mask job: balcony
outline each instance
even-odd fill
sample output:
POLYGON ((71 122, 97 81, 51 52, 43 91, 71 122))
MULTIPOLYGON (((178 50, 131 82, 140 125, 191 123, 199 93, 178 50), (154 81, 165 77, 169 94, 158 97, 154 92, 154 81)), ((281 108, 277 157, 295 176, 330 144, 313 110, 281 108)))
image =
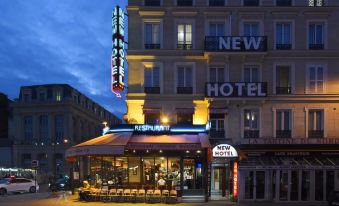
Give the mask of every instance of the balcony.
POLYGON ((145 44, 145 49, 160 49, 160 44, 145 44))
POLYGON ((209 6, 225 6, 225 0, 209 0, 209 6))
POLYGON ((148 6, 160 6, 160 1, 162 0, 145 0, 145 4, 143 5, 148 6))
POLYGON ((324 44, 309 44, 309 49, 312 50, 323 50, 324 48, 324 44))
POLYGON ((144 93, 151 94, 160 94, 160 87, 144 87, 144 93))
POLYGON ((259 138, 259 130, 244 130, 244 138, 259 138))
POLYGON ((193 6, 193 0, 177 0, 177 6, 193 6))
POLYGON ((292 46, 291 44, 276 44, 276 49, 279 50, 291 50, 292 46))
POLYGON ((276 87, 276 94, 291 94, 291 87, 276 87))
POLYGON ((193 92, 193 88, 191 87, 177 87, 177 94, 192 94, 193 92))
POLYGON ((292 6, 292 0, 276 0, 276 6, 292 6))
POLYGON ((177 45, 177 49, 186 50, 191 50, 192 48, 192 44, 190 44, 178 43, 177 45))
POLYGON ((259 6, 259 0, 243 0, 244 7, 245 6, 259 6))
POLYGON ((311 138, 323 138, 324 136, 324 131, 322 130, 309 130, 308 133, 308 137, 311 138))
POLYGON ((276 130, 276 137, 279 138, 291 138, 291 130, 276 130))
POLYGON ((205 43, 204 47, 205 51, 218 52, 266 52, 267 50, 267 37, 265 36, 206 36, 205 39, 205 43))
POLYGON ((225 130, 221 130, 211 129, 209 133, 210 135, 210 139, 225 139, 225 130))

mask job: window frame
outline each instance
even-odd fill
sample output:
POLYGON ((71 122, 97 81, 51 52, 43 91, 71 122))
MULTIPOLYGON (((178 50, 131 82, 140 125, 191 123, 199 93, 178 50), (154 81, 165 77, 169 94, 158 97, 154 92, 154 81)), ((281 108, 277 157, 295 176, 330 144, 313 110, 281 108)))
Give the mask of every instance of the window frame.
MULTIPOLYGON (((159 49, 163 49, 163 19, 143 19, 142 29, 142 33, 143 35, 141 48, 144 49, 148 50, 150 49, 146 49, 146 24, 159 24, 159 49)), ((152 30, 153 32, 153 28, 152 26, 152 30)), ((153 42, 153 37, 152 40, 153 42)))
POLYGON ((195 49, 195 20, 193 19, 175 19, 174 22, 174 30, 172 31, 175 31, 174 36, 175 41, 173 43, 173 48, 176 50, 181 50, 183 49, 178 49, 178 45, 179 41, 178 36, 178 28, 179 24, 185 24, 183 25, 190 24, 191 24, 192 30, 192 41, 191 48, 188 50, 192 50, 195 49))
MULTIPOLYGON (((161 62, 142 62, 141 65, 141 71, 140 75, 142 78, 142 80, 141 85, 142 83, 141 89, 142 91, 140 92, 144 93, 146 85, 145 82, 145 69, 147 68, 151 68, 158 67, 159 69, 159 81, 160 93, 158 94, 162 94, 163 92, 163 83, 164 79, 163 74, 163 63, 161 62)), ((153 76, 153 73, 152 74, 153 76)))
MULTIPOLYGON (((274 23, 274 50, 279 50, 277 51, 285 50, 283 49, 277 49, 277 33, 278 35, 277 28, 277 24, 290 24, 290 41, 291 47, 290 49, 284 49, 286 50, 294 50, 295 48, 295 24, 294 20, 275 20, 274 23)), ((284 39, 284 34, 283 37, 284 39)))
POLYGON ((289 7, 294 6, 294 0, 289 0, 291 1, 291 5, 287 6, 279 6, 277 2, 280 0, 275 0, 275 6, 280 7, 289 7))
POLYGON ((177 93, 178 81, 178 68, 181 67, 191 67, 192 69, 192 94, 195 94, 196 92, 196 67, 195 69, 196 65, 195 62, 176 62, 174 65, 175 70, 174 75, 175 75, 174 78, 175 81, 173 87, 174 94, 179 94, 177 93))
MULTIPOLYGON (((192 5, 186 6, 180 6, 178 5, 178 1, 181 1, 179 0, 173 0, 174 2, 173 6, 174 5, 178 7, 192 7, 196 5, 196 4, 195 0, 192 0, 192 5)), ((184 1, 185 1, 186 0, 184 0, 184 1)))
MULTIPOLYGON (((308 64, 306 70, 306 86, 305 93, 308 94, 326 94, 327 92, 327 79, 328 73, 327 68, 327 64, 308 64), (310 76, 311 75, 310 71, 312 67, 313 67, 317 68, 322 67, 323 71, 323 76, 322 80, 323 84, 322 93, 318 93, 317 90, 317 83, 315 86, 316 91, 311 91, 310 84, 311 83, 310 76)), ((320 80, 316 79, 315 82, 317 82, 320 80)), ((315 73, 317 78, 317 70, 315 73)))
POLYGON ((246 68, 250 68, 250 81, 248 82, 254 82, 253 79, 253 73, 252 69, 255 68, 259 69, 258 70, 258 81, 254 81, 257 82, 261 82, 262 80, 262 75, 261 66, 263 65, 256 63, 252 63, 248 62, 250 63, 243 64, 242 75, 242 82, 246 82, 245 79, 245 70, 246 68))
POLYGON ((207 0, 207 6, 212 7, 223 7, 227 6, 227 2, 228 4, 227 0, 220 0, 224 2, 224 5, 222 6, 218 6, 210 5, 210 1, 212 0, 207 0))
MULTIPOLYGON (((307 50, 326 50, 327 48, 327 21, 325 20, 308 20, 307 23, 307 27, 306 40, 307 38, 306 46, 307 50), (313 24, 318 25, 322 25, 322 40, 323 48, 321 49, 311 49, 310 46, 311 45, 310 38, 310 31, 311 33, 310 26, 313 24)), ((316 41, 316 33, 317 33, 316 31, 314 37, 316 41)))
POLYGON ((248 1, 246 0, 242 0, 241 4, 242 2, 241 6, 242 4, 242 6, 251 7, 261 6, 262 4, 262 0, 258 0, 258 5, 252 6, 245 5, 245 1, 248 1))
MULTIPOLYGON (((143 6, 152 7, 158 7, 158 4, 157 6, 152 6, 146 5, 146 0, 143 0, 143 6)), ((158 0, 160 1, 160 5, 159 6, 163 6, 163 0, 158 0)))
MULTIPOLYGON (((257 130, 259 131, 258 138, 260 138, 262 133, 261 122, 262 124, 262 108, 260 107, 253 107, 247 106, 249 107, 243 107, 241 110, 241 136, 244 140, 245 136, 245 120, 244 122, 245 118, 245 110, 254 110, 252 111, 256 110, 258 113, 258 125, 257 130)), ((252 127, 251 129, 253 129, 252 127)))

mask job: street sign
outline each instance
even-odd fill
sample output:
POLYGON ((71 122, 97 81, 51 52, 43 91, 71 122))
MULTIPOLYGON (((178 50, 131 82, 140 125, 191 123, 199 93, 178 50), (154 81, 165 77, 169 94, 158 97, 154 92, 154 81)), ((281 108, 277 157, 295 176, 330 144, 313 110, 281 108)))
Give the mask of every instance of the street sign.
POLYGON ((37 160, 32 160, 31 163, 31 167, 33 168, 37 168, 39 165, 39 161, 37 160))

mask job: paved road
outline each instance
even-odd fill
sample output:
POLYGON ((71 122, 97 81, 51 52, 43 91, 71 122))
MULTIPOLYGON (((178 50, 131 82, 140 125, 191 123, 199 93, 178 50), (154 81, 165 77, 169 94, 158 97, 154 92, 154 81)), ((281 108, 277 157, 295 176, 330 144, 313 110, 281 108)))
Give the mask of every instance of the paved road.
MULTIPOLYGON (((146 206, 151 204, 147 204, 121 203, 114 203, 92 202, 79 202, 76 197, 65 193, 58 193, 54 194, 47 192, 42 192, 40 193, 32 194, 28 194, 8 195, 0 198, 0 206, 98 206, 110 205, 125 206, 134 206, 139 205, 146 206)), ((294 203, 283 203, 261 202, 257 202, 237 203, 225 201, 211 201, 207 203, 186 203, 174 204, 180 206, 205 206, 209 205, 218 206, 272 206, 270 205, 279 206, 326 206, 327 204, 326 202, 300 203, 302 202, 294 203)), ((152 204, 155 205, 168 206, 168 204, 152 204)))

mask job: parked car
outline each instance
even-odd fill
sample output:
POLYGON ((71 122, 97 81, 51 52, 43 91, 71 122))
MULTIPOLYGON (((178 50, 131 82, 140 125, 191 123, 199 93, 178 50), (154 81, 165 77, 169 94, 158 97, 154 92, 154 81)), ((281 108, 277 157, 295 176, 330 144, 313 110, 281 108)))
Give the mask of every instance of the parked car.
POLYGON ((339 191, 333 191, 329 194, 328 201, 328 205, 330 206, 339 205, 339 191))
POLYGON ((35 185, 35 181, 33 180, 28 179, 24 178, 3 178, 5 179, 0 179, 0 195, 4 195, 10 192, 12 193, 17 192, 26 192, 35 193, 37 190, 38 192, 39 187, 37 183, 35 185))
POLYGON ((65 190, 63 191, 69 190, 71 189, 70 185, 70 181, 68 177, 62 177, 64 178, 60 178, 55 181, 49 183, 49 187, 51 191, 56 192, 54 191, 58 191, 65 190))

